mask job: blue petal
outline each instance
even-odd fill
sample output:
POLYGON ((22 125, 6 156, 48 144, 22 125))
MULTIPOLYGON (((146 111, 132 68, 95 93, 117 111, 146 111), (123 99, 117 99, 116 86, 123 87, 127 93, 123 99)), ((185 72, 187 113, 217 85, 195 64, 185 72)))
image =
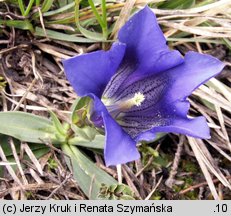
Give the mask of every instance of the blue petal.
POLYGON ((138 141, 147 140, 152 140, 155 136, 156 133, 161 132, 169 132, 173 133, 182 134, 190 136, 197 138, 209 139, 210 137, 210 131, 206 121, 204 117, 202 115, 201 117, 197 117, 192 119, 184 118, 178 118, 173 121, 170 125, 155 127, 152 129, 148 131, 146 131, 140 134, 139 135, 136 139, 137 143, 138 141), (150 139, 151 135, 152 133, 153 135, 152 139, 150 139))
MULTIPOLYGON (((168 132, 184 134, 198 138, 202 138, 206 139, 210 138, 209 128, 206 121, 204 117, 188 118, 187 113, 189 109, 189 101, 178 101, 171 104, 167 104, 163 105, 163 104, 156 105, 152 112, 149 110, 145 112, 139 112, 139 115, 136 115, 136 121, 137 125, 134 131, 132 126, 124 128, 127 133, 133 136, 137 142, 143 140, 152 140, 155 136, 156 133, 161 132, 168 132)), ((134 116, 126 115, 126 121, 131 125, 135 125, 134 120, 134 116)))
MULTIPOLYGON (((170 50, 166 44, 166 40, 157 22, 156 17, 149 7, 145 7, 145 8, 141 10, 137 13, 123 26, 119 32, 118 38, 120 42, 127 44, 126 52, 125 56, 129 59, 138 60, 141 64, 146 65, 150 65, 151 61, 153 63, 163 54, 170 50)), ((171 61, 174 62, 176 61, 171 61)))
POLYGON ((145 137, 143 132, 147 132, 150 137, 150 133, 163 132, 181 133, 199 138, 209 138, 209 129, 205 120, 203 117, 192 119, 187 118, 187 114, 189 109, 189 103, 185 100, 192 92, 192 91, 212 77, 216 75, 223 69, 224 65, 222 62, 215 58, 210 56, 193 52, 190 52, 186 54, 184 63, 178 66, 166 71, 142 80, 136 82, 128 87, 120 96, 125 97, 128 93, 133 94, 139 90, 145 96, 145 100, 140 107, 136 107, 125 113, 123 119, 123 126, 126 132, 138 140, 145 137))
POLYGON ((139 141, 149 139, 151 133, 155 134, 159 132, 169 132, 182 134, 195 137, 196 138, 210 139, 210 131, 207 123, 204 117, 188 118, 187 115, 189 108, 190 105, 188 101, 178 101, 173 104, 167 104, 165 108, 164 108, 159 112, 162 112, 160 116, 162 120, 160 121, 156 118, 156 122, 160 122, 160 124, 155 126, 151 129, 144 132, 142 132, 136 137, 136 141, 139 141))
POLYGON ((202 116, 191 119, 187 118, 180 118, 180 117, 173 119, 172 123, 169 125, 162 126, 156 127, 151 130, 153 133, 160 132, 169 132, 191 136, 197 138, 209 139, 210 137, 210 131, 205 118, 202 116))
POLYGON ((213 57, 209 55, 192 52, 188 52, 185 56, 184 63, 180 65, 165 72, 171 79, 171 83, 167 92, 165 96, 166 101, 169 101, 169 103, 182 99, 183 101, 187 97, 197 88, 202 84, 206 82, 211 78, 217 75, 224 68, 225 64, 213 57))
POLYGON ((103 112, 103 116, 106 134, 106 143, 104 151, 105 161, 107 166, 114 165, 123 164, 137 159, 141 157, 136 147, 136 143, 115 121, 109 114, 103 112))
POLYGON ((125 52, 126 45, 119 43, 114 43, 111 49, 107 52, 103 51, 97 51, 89 54, 85 54, 68 59, 63 61, 63 63, 67 78, 74 89, 79 96, 84 96, 89 93, 93 93, 99 97, 101 97, 103 91, 104 91, 105 87, 111 78, 115 73, 117 69, 120 64, 125 52))
POLYGON ((183 59, 181 55, 178 51, 171 51, 166 44, 166 40, 157 22, 156 17, 149 7, 145 7, 145 8, 134 15, 121 29, 118 36, 119 41, 126 44, 126 50, 124 58, 120 66, 118 71, 111 80, 106 89, 104 93, 105 97, 113 97, 117 96, 127 88, 127 86, 143 78, 169 69, 183 63, 183 59))
POLYGON ((90 96, 93 100, 94 105, 93 106, 93 112, 91 116, 91 120, 97 125, 105 128, 106 138, 104 150, 104 154, 105 162, 107 166, 114 165, 123 164, 137 159, 141 156, 140 155, 136 147, 136 143, 121 127, 115 120, 111 117, 106 108, 99 98, 93 94, 89 94, 88 96, 90 96))

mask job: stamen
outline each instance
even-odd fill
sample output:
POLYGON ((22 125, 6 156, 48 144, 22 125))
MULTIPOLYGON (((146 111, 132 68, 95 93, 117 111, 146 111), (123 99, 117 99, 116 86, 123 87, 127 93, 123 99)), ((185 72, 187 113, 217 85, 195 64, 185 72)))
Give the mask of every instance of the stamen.
POLYGON ((145 99, 145 97, 142 93, 138 92, 139 93, 135 93, 135 95, 133 99, 136 106, 140 106, 141 104, 145 99))
POLYGON ((118 105, 119 105, 120 109, 124 111, 131 109, 134 106, 140 106, 145 99, 145 97, 142 93, 138 92, 139 93, 135 93, 134 97, 126 100, 121 100, 118 105))
POLYGON ((123 99, 113 104, 111 100, 110 101, 106 101, 105 99, 102 100, 103 102, 106 106, 108 110, 114 117, 118 115, 120 112, 124 112, 129 110, 130 109, 135 106, 141 106, 142 102, 145 100, 145 96, 140 92, 136 93, 135 93, 133 97, 128 99, 123 99))

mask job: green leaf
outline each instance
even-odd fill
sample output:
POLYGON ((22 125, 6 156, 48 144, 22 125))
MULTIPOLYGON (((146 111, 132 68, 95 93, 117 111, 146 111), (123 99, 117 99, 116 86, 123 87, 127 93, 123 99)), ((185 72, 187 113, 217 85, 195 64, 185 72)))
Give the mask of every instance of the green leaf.
MULTIPOLYGON (((1 140, 0 144, 5 155, 7 157, 7 161, 10 162, 15 162, 15 160, 13 156, 12 150, 8 142, 8 136, 6 135, 0 134, 0 140, 1 140)), ((49 152, 50 150, 51 149, 47 146, 42 144, 33 143, 28 143, 29 146, 36 158, 38 159, 49 152)), ((19 154, 20 153, 20 149, 21 143, 19 140, 13 138, 13 140, 16 150, 17 154, 19 154)), ((0 166, 0 177, 3 177, 3 167, 5 166, 0 166)), ((29 158, 25 153, 24 156, 23 160, 28 160, 29 158)), ((15 170, 18 168, 16 167, 18 166, 14 165, 11 167, 15 170)), ((23 164, 22 165, 23 167, 23 164)))
POLYGON ((49 38, 58 40, 71 42, 86 43, 90 43, 97 42, 94 40, 85 38, 76 36, 74 35, 70 35, 63 33, 62 33, 55 31, 46 29, 46 34, 47 34, 46 36, 42 28, 38 27, 35 28, 35 33, 33 33, 37 36, 41 36, 43 37, 48 36, 49 38))
MULTIPOLYGON (((6 135, 0 134, 0 138, 1 142, 0 144, 6 157, 14 156, 13 155, 13 154, 9 144, 8 143, 8 136, 6 135)), ((47 146, 42 144, 36 143, 31 144, 29 143, 30 148, 33 152, 40 149, 50 149, 47 146)), ((14 143, 16 150, 16 151, 19 155, 20 151, 20 148, 21 142, 18 140, 13 138, 14 143)))
POLYGON ((168 1, 167 1, 161 4, 160 8, 167 9, 185 9, 193 7, 195 4, 195 0, 170 0, 168 1))
POLYGON ((26 16, 29 14, 34 3, 34 0, 30 0, 26 9, 23 15, 26 16))
POLYGON ((90 31, 84 28, 78 23, 77 26, 80 32, 87 38, 97 41, 102 42, 102 41, 106 41, 106 39, 103 35, 103 34, 95 32, 90 31))
MULTIPOLYGON (((13 155, 12 151, 8 142, 8 136, 3 134, 0 134, 0 138, 1 142, 0 144, 6 157, 12 156, 13 155)), ((40 149, 47 147, 48 146, 37 143, 32 143, 34 144, 30 144, 30 148, 32 151, 40 149)), ((20 152, 20 148, 21 142, 18 140, 13 138, 14 143, 16 150, 16 151, 19 155, 20 152)))
POLYGON ((71 116, 72 124, 78 124, 80 120, 81 121, 83 120, 85 113, 86 115, 88 105, 91 100, 90 97, 78 97, 73 104, 71 108, 71 116), (82 113, 78 112, 81 110, 82 110, 82 113))
POLYGON ((71 127, 74 132, 75 135, 76 136, 68 140, 68 143, 72 145, 76 145, 81 146, 92 148, 103 149, 104 143, 104 136, 99 133, 96 129, 97 128, 90 126, 92 125, 88 125, 89 123, 87 119, 87 115, 91 98, 87 97, 83 97, 81 98, 77 98, 77 99, 72 106, 71 111, 71 121, 72 119, 71 127))
POLYGON ((74 169, 73 170, 74 177, 82 190, 89 199, 99 199, 98 194, 99 196, 100 189, 102 184, 108 185, 117 184, 119 183, 115 180, 115 179, 105 172, 99 168, 90 160, 77 148, 75 146, 64 144, 63 146, 62 144, 62 149, 66 155, 70 157, 72 163, 72 167, 68 158, 66 158, 67 163, 69 166, 70 170, 74 169))
POLYGON ((223 41, 227 47, 231 50, 231 40, 228 38, 222 38, 223 41))
MULTIPOLYGON (((75 21, 78 28, 81 33, 86 37, 90 39, 92 39, 98 41, 105 41, 107 38, 102 34, 96 32, 92 32, 82 27, 79 20, 80 11, 79 10, 79 0, 75 0, 76 5, 75 6, 75 21)), ((93 1, 92 0, 88 0, 88 1, 91 6, 91 8, 102 29, 104 29, 106 24, 104 22, 98 12, 95 6, 93 1)))
POLYGON ((8 27, 13 27, 24 30, 28 30, 32 32, 34 31, 33 25, 31 24, 29 20, 0 20, 0 24, 3 25, 10 26, 8 27))
POLYGON ((37 143, 43 143, 46 141, 50 141, 55 143, 59 143, 59 141, 55 138, 56 132, 56 130, 51 121, 47 119, 27 113, 15 111, 11 111, 13 112, 0 112, 0 133, 8 135, 18 139, 22 141, 37 143))
POLYGON ((18 0, 18 5, 22 15, 24 15, 25 11, 25 7, 23 1, 24 0, 18 0))
POLYGON ((66 131, 61 123, 55 113, 50 110, 49 112, 51 116, 52 120, 52 122, 58 133, 61 133, 59 134, 65 136, 67 135, 67 131, 66 131))
POLYGON ((76 136, 72 138, 68 141, 75 140, 73 143, 74 143, 78 140, 79 141, 91 141, 86 133, 83 129, 84 128, 77 127, 76 125, 72 124, 71 127, 75 135, 76 136))
POLYGON ((105 136, 99 134, 95 136, 94 140, 90 141, 82 138, 83 137, 75 137, 69 140, 68 143, 71 145, 75 145, 89 148, 100 149, 104 149, 105 137, 105 136))
POLYGON ((57 0, 57 2, 60 8, 61 7, 62 7, 68 4, 68 1, 66 0, 57 0))
POLYGON ((41 11, 43 12, 47 12, 51 7, 54 1, 55 0, 45 0, 43 3, 41 11))
POLYGON ((94 140, 95 136, 98 134, 98 130, 97 132, 96 128, 88 126, 80 127, 82 128, 75 126, 77 125, 72 125, 71 127, 75 134, 77 136, 81 137, 85 140, 90 141, 94 140))
POLYGON ((40 5, 40 0, 36 0, 35 4, 38 8, 40 5))
MULTIPOLYGON (((101 27, 105 25, 104 24, 102 18, 99 13, 96 7, 94 2, 92 1, 94 0, 88 0, 88 2, 91 7, 91 9, 95 16, 101 27)), ((78 0, 77 0, 75 1, 76 3, 77 13, 79 9, 78 1, 79 2, 78 0)))
POLYGON ((43 16, 45 17, 46 16, 50 16, 65 12, 65 11, 70 9, 70 8, 74 7, 75 3, 73 1, 72 3, 65 5, 64 5, 61 7, 55 10, 49 11, 44 13, 43 16))
POLYGON ((197 1, 196 5, 194 6, 197 7, 201 7, 205 5, 207 5, 215 2, 213 1, 215 0, 204 0, 202 1, 197 1))
MULTIPOLYGON (((38 149, 34 149, 33 152, 34 156, 38 159, 40 158, 49 152, 50 150, 46 145, 45 148, 43 144, 43 147, 38 149)), ((15 158, 12 156, 8 156, 7 159, 8 162, 15 163, 15 158)), ((0 166, 0 177, 3 177, 4 172, 3 171, 4 166, 0 166)), ((29 160, 29 157, 25 154, 23 159, 25 160, 29 160)), ((19 167, 16 165, 12 165, 12 167, 16 172, 16 169, 19 167)), ((24 164, 22 164, 22 167, 24 167, 24 164)))

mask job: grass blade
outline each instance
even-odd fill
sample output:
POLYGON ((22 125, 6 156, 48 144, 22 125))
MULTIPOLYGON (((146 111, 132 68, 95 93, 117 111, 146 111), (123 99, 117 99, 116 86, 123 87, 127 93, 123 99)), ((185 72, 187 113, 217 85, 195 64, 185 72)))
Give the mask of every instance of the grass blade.
POLYGON ((109 185, 116 184, 118 183, 115 179, 99 168, 90 160, 77 148, 74 146, 68 145, 66 144, 61 146, 65 154, 69 156, 71 160, 72 164, 72 167, 67 157, 66 160, 71 170, 73 169, 73 173, 76 180, 83 191, 89 199, 99 199, 98 195, 102 184, 109 185))

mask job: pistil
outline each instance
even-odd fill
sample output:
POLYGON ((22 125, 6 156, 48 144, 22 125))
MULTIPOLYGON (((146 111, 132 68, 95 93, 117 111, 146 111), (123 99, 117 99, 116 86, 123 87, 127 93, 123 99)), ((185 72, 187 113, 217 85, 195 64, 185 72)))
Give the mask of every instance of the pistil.
POLYGON ((109 99, 110 100, 104 99, 102 99, 103 102, 106 106, 108 110, 113 117, 116 117, 119 113, 129 111, 132 107, 137 106, 141 106, 141 105, 145 99, 145 96, 140 92, 136 92, 133 97, 124 99, 121 100, 116 102, 113 105, 113 100, 109 99))

